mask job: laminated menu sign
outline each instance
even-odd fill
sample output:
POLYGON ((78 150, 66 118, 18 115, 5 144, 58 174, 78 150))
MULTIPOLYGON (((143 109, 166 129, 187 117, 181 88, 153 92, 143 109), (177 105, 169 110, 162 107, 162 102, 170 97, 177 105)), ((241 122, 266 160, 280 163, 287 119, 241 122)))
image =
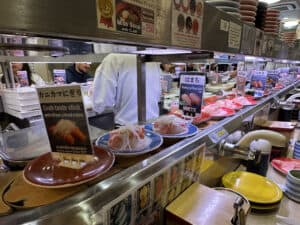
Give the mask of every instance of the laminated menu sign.
POLYGON ((24 71, 17 71, 17 73, 18 81, 21 87, 29 86, 29 83, 27 71, 26 70, 24 71))
POLYGON ((63 69, 54 69, 53 72, 54 82, 57 84, 65 84, 66 82, 66 71, 63 69))
POLYGON ((267 80, 267 84, 268 84, 273 87, 275 87, 276 84, 279 80, 279 72, 275 70, 270 70, 268 71, 267 80))
POLYGON ((80 154, 93 154, 92 145, 89 136, 89 130, 82 97, 80 85, 63 85, 61 86, 54 86, 37 88, 42 111, 51 147, 53 152, 80 154))
POLYGON ((203 75, 199 73, 182 73, 180 76, 180 91, 179 108, 182 109, 185 115, 195 116, 197 114, 201 113, 201 109, 205 84, 205 77, 200 75, 203 75))
POLYGON ((267 76, 267 71, 255 71, 252 76, 251 81, 251 88, 258 90, 264 90, 266 86, 267 76))
POLYGON ((173 0, 172 3, 172 44, 175 45, 186 47, 201 48, 201 35, 203 16, 203 1, 199 0, 173 0))
POLYGON ((140 35, 148 37, 154 37, 155 29, 156 11, 158 7, 158 1, 136 0, 96 0, 97 12, 97 20, 98 28, 124 32, 129 33, 140 35))

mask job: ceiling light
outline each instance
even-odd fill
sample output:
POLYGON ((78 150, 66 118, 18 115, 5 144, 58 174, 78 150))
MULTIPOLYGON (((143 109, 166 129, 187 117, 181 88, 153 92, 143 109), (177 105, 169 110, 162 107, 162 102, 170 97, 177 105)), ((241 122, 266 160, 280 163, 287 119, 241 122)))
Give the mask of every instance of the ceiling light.
POLYGON ((272 4, 280 1, 281 0, 259 0, 260 2, 264 2, 268 4, 272 4))
POLYGON ((292 21, 288 21, 284 22, 283 26, 286 28, 292 28, 298 25, 299 21, 297 20, 290 20, 292 21))

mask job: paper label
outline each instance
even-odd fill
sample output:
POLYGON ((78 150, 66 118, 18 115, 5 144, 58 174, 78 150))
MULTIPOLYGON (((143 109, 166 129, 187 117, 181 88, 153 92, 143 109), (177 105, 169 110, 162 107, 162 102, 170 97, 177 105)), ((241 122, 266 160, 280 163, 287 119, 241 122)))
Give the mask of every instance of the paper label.
POLYGON ((229 30, 229 22, 225 20, 221 19, 220 22, 220 30, 223 31, 228 32, 229 30))
POLYGON ((180 91, 179 108, 182 109, 185 115, 195 116, 195 115, 200 113, 203 99, 203 95, 205 84, 205 77, 200 75, 204 75, 202 74, 198 73, 182 73, 180 77, 180 91))
POLYGON ((179 0, 173 0, 172 3, 172 44, 175 45, 188 47, 199 48, 201 47, 201 34, 203 18, 203 1, 199 0, 190 1, 186 0, 181 1, 179 0))
POLYGON ((84 108, 80 85, 61 85, 63 86, 42 87, 37 89, 44 119, 51 147, 53 152, 71 153, 78 154, 93 154, 92 145, 90 139, 87 118, 85 114, 85 108, 84 108))
POLYGON ((208 135, 211 141, 215 144, 217 143, 223 139, 228 136, 228 133, 225 128, 221 127, 219 128, 213 132, 208 135))
POLYGON ((239 49, 240 47, 241 38, 242 28, 240 25, 230 21, 229 25, 228 42, 228 47, 231 48, 239 49))

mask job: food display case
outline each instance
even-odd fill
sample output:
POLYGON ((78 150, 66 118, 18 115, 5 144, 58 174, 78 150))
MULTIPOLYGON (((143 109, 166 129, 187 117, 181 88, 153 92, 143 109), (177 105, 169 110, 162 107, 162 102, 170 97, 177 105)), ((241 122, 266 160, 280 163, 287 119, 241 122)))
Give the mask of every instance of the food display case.
MULTIPOLYGON (((0 31, 3 35, 1 46, 2 54, 0 60, 5 70, 8 61, 32 62, 37 61, 53 62, 90 61, 102 59, 108 52, 124 52, 138 55, 137 67, 138 71, 138 119, 141 124, 146 123, 145 92, 145 76, 143 68, 145 62, 194 62, 199 60, 212 58, 215 51, 236 54, 252 55, 274 59, 297 60, 296 53, 297 49, 287 47, 279 40, 243 23, 239 20, 201 1, 196 1, 199 16, 186 14, 197 21, 199 28, 192 34, 179 39, 178 31, 173 29, 180 28, 179 16, 173 11, 177 9, 174 1, 100 1, 67 1, 49 0, 41 2, 12 0, 0 3, 0 31), (141 23, 127 31, 121 23, 113 27, 113 21, 119 19, 123 7, 133 8, 151 17, 141 23), (83 48, 76 54, 64 55, 70 53, 70 44, 69 40, 92 45, 92 48, 83 48), (106 2, 111 10, 115 9, 107 20, 102 7, 106 2), (102 48, 100 43, 115 44, 113 50, 102 48), (21 49, 24 53, 17 57, 11 50, 21 49), (37 44, 29 44, 31 36, 36 37, 37 44), (21 42, 17 43, 6 41, 18 37, 21 42), (29 51, 39 51, 35 56, 29 51), (107 2, 119 4, 119 8, 107 2), (249 33, 258 35, 248 38, 249 33), (47 54, 54 57, 43 57, 47 54)), ((229 153, 220 155, 218 150, 219 142, 229 134, 241 128, 248 130, 252 115, 263 109, 266 104, 275 102, 280 97, 297 88, 300 83, 297 81, 257 101, 256 105, 244 107, 232 116, 213 123, 205 128, 201 128, 195 136, 165 143, 156 151, 135 157, 117 159, 109 172, 95 181, 70 190, 58 201, 48 196, 58 196, 52 190, 32 189, 40 193, 39 198, 45 200, 46 204, 27 205, 26 199, 10 200, 17 210, 10 214, 0 217, 0 224, 66 224, 95 225, 118 224, 118 219, 121 224, 162 224, 164 207, 195 181, 210 186, 216 185, 225 173, 236 169, 240 164, 240 158, 229 153), (215 166, 204 169, 203 162, 208 162, 215 166)), ((3 70, 4 75, 8 76, 8 71, 3 70)), ((28 191, 28 196, 33 196, 28 191)))

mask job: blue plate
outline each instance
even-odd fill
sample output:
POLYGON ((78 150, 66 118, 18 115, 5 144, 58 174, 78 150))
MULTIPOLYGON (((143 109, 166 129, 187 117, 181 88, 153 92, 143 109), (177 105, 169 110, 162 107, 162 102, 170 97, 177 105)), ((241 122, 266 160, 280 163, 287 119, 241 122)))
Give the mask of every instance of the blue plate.
MULTIPOLYGON (((188 126, 188 128, 186 132, 178 134, 161 134, 162 137, 167 138, 184 138, 192 136, 196 134, 197 134, 198 130, 198 128, 194 125, 189 123, 188 126)), ((153 124, 151 123, 145 125, 145 129, 153 131, 153 124)))
POLYGON ((285 195, 290 199, 298 203, 300 203, 300 197, 297 197, 297 196, 291 189, 287 187, 286 183, 285 185, 283 185, 282 189, 285 195))
POLYGON ((107 133, 99 137, 95 142, 96 146, 99 146, 109 150, 116 155, 121 156, 136 156, 140 155, 153 151, 161 146, 163 142, 162 136, 149 130, 145 130, 145 136, 149 138, 150 138, 150 143, 147 147, 143 148, 138 151, 121 150, 117 151, 112 149, 108 147, 109 133, 107 133))

